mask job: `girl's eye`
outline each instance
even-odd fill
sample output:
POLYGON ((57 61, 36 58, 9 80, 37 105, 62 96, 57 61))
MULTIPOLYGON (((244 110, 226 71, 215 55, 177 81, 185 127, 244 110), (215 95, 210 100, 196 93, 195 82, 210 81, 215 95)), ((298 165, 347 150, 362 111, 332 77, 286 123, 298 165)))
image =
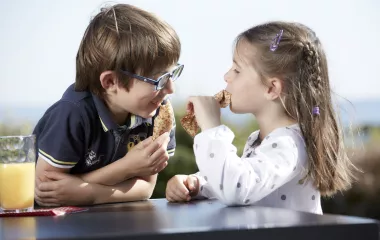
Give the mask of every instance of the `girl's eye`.
POLYGON ((236 73, 240 73, 238 70, 234 69, 235 74, 236 73))

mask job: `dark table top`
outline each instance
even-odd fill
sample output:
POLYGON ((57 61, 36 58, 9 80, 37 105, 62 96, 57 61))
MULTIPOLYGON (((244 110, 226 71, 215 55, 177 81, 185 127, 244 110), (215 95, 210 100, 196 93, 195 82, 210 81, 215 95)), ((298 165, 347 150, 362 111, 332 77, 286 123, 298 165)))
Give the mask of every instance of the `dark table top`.
POLYGON ((90 207, 88 211, 53 217, 22 217, 0 218, 0 239, 152 239, 156 240, 163 239, 209 239, 213 238, 222 239, 262 239, 269 240, 274 239, 311 240, 350 239, 373 240, 379 240, 379 226, 377 221, 354 217, 330 215, 317 215, 280 209, 250 206, 246 207, 227 207, 216 201, 210 200, 185 203, 169 203, 164 199, 156 199, 147 201, 101 205, 90 207))

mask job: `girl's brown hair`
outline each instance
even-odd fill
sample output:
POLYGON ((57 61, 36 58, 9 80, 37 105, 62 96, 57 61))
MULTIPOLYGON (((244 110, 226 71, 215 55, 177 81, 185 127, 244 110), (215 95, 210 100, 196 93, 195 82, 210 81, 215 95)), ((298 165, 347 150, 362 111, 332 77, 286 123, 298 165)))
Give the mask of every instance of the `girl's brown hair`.
POLYGON ((242 38, 254 46, 257 52, 256 58, 251 61, 257 68, 264 82, 266 78, 276 77, 282 80, 284 85, 281 100, 288 115, 297 120, 305 140, 309 162, 308 172, 305 177, 313 180, 316 187, 323 195, 331 195, 338 191, 342 191, 349 188, 354 177, 353 171, 355 167, 350 161, 344 148, 343 137, 332 102, 326 57, 320 41, 311 29, 299 23, 271 22, 250 28, 239 35, 236 40, 237 45, 242 38), (270 47, 279 32, 283 33, 276 50, 272 51, 270 47), (313 114, 313 108, 319 107, 319 114, 313 114))

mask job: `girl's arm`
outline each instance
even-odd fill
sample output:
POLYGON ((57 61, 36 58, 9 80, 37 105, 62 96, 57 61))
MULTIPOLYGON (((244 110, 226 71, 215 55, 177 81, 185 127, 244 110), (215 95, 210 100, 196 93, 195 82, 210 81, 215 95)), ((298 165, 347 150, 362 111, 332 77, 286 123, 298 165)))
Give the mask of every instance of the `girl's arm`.
MULTIPOLYGON (((291 130, 284 129, 270 134, 254 152, 249 148, 247 148, 242 158, 238 157, 236 153, 236 147, 231 144, 235 136, 230 129, 223 125, 218 127, 207 130, 197 135, 194 140, 194 149, 196 160, 200 173, 207 182, 208 188, 202 188, 207 191, 212 190, 212 194, 227 205, 239 205, 250 204, 263 198, 290 180, 302 170, 298 166, 298 153, 297 142, 291 130)), ((205 195, 201 190, 199 195, 205 195)))

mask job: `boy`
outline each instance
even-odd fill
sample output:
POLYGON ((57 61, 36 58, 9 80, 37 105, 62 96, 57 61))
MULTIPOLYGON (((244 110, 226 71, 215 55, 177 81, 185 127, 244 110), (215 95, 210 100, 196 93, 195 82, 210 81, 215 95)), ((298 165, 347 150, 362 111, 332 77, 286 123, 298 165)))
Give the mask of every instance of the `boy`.
POLYGON ((173 93, 173 83, 181 74, 184 65, 177 64, 180 54, 180 41, 175 31, 167 24, 154 15, 131 5, 120 4, 107 8, 103 8, 91 21, 84 35, 76 57, 76 82, 67 89, 62 98, 48 109, 33 131, 37 138, 37 153, 35 199, 40 206, 83 205, 141 200, 150 198, 155 186, 157 174, 166 167, 169 156, 174 154, 175 144, 175 123, 170 133, 163 134, 153 141, 150 137, 153 131, 154 119, 167 95, 173 93))

